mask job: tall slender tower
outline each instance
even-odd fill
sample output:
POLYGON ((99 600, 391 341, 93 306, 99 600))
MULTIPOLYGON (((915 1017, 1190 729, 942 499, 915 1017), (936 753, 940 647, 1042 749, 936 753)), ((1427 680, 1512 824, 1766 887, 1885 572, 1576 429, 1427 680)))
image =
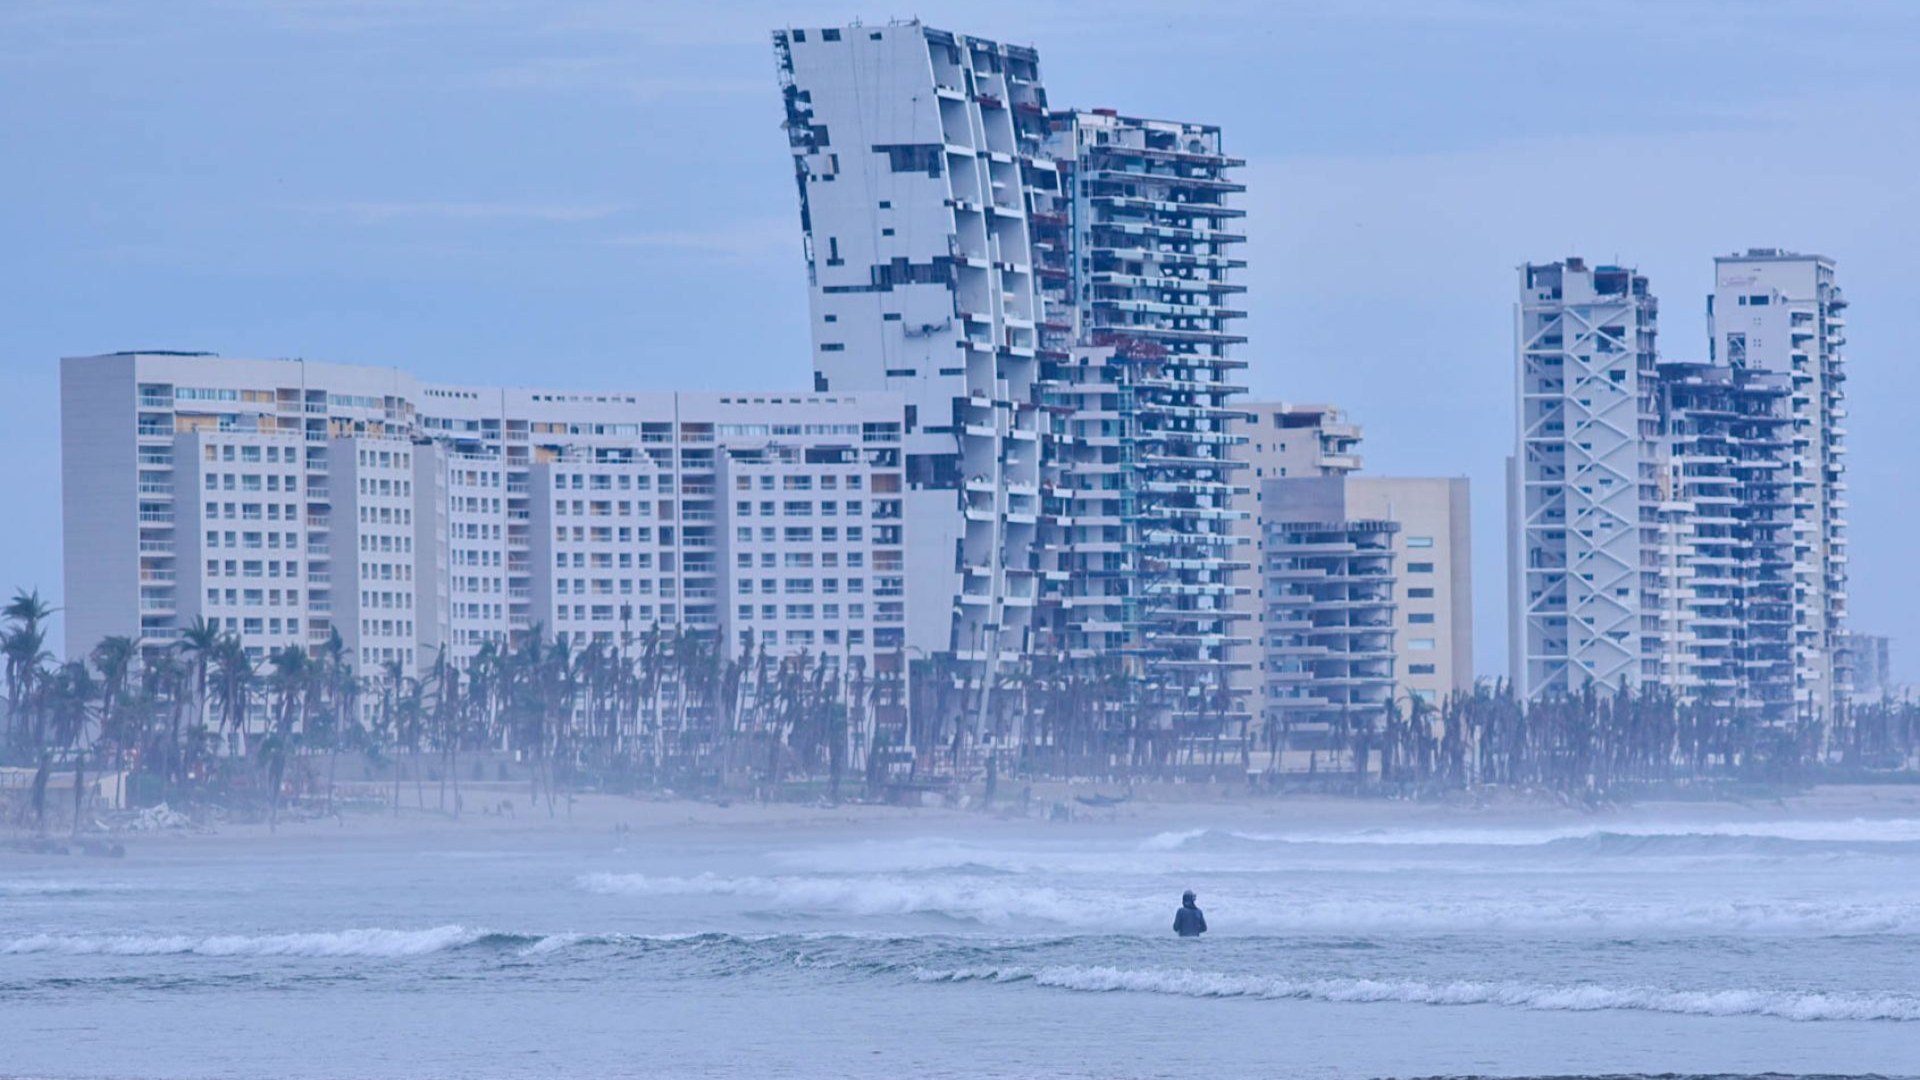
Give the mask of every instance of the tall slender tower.
POLYGON ((1515 454, 1509 465, 1509 608, 1513 679, 1524 698, 1578 692, 1590 682, 1609 689, 1641 685, 1643 677, 1657 676, 1659 579, 1657 543, 1658 482, 1656 337, 1657 305, 1645 278, 1630 269, 1569 260, 1521 267, 1516 357, 1518 402, 1515 454))
POLYGON ((1228 673, 1251 664, 1237 596, 1248 593, 1251 547, 1235 531, 1236 472, 1246 465, 1229 447, 1246 440, 1232 425, 1243 416, 1230 402, 1245 392, 1234 378, 1246 364, 1231 349, 1246 340, 1234 324, 1246 314, 1237 308, 1241 211, 1227 197, 1245 189, 1229 175, 1243 162, 1226 154, 1216 126, 1128 117, 1098 109, 1054 112, 1046 150, 1062 183, 1054 190, 1035 184, 1038 271, 1048 310, 1043 389, 1053 417, 1055 535, 1065 596, 1061 630, 1071 653, 1130 656, 1143 704, 1199 737, 1235 737, 1248 718, 1245 687, 1228 673), (1052 346, 1055 331, 1071 342, 1064 351, 1052 346))
POLYGON ((1714 359, 1730 367, 1774 374, 1791 381, 1787 404, 1790 481, 1784 493, 1791 512, 1792 543, 1794 708, 1802 719, 1833 721, 1843 716, 1851 692, 1846 646, 1847 557, 1845 456, 1845 300, 1836 282, 1833 260, 1767 247, 1715 259, 1715 290, 1708 304, 1714 359))
MULTIPOLYGON (((1040 508, 1042 422, 1033 391, 1041 302, 1036 285, 1027 207, 1027 175, 1052 171, 1038 153, 1048 125, 1035 50, 937 30, 918 23, 782 30, 773 35, 805 235, 816 379, 819 390, 893 390, 907 396, 906 507, 919 538, 908 553, 909 644, 926 652, 951 650, 977 689, 991 688, 1001 665, 1015 662, 1029 648, 1039 580, 1034 551, 1040 508)), ((982 720, 988 694, 974 696, 982 720)))

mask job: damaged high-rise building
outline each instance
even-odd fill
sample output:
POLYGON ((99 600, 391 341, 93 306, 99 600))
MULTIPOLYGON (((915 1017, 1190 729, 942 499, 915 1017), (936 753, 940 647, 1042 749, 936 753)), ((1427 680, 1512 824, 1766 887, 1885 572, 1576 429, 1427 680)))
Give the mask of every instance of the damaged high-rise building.
POLYGON ((917 647, 954 655, 979 718, 1002 674, 1035 653, 1124 669, 1133 703, 1195 741, 1244 733, 1246 695, 1226 677, 1235 664, 1248 552, 1234 534, 1234 408, 1238 308, 1236 182, 1217 127, 1049 108, 1035 51, 908 23, 776 31, 774 41, 806 240, 816 377, 821 389, 891 389, 908 397, 908 508, 923 539, 909 557, 917 647))
POLYGON ((1589 265, 1579 259, 1522 266, 1517 328, 1518 426, 1509 472, 1509 565, 1512 671, 1519 692, 1531 699, 1597 688, 1664 686, 1680 699, 1773 721, 1829 722, 1843 715, 1848 701, 1845 544, 1843 300, 1829 259, 1760 249, 1716 260, 1716 289, 1708 304, 1712 348, 1707 362, 1664 362, 1656 347, 1657 305, 1646 278, 1627 268, 1589 265))

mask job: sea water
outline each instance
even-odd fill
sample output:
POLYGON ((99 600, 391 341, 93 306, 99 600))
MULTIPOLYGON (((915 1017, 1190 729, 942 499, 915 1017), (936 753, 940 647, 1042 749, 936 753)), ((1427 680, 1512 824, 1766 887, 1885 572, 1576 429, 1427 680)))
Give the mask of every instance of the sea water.
POLYGON ((1227 811, 1179 831, 1128 822, 1019 823, 909 818, 860 827, 414 838, 136 843, 125 860, 0 856, 0 1075, 66 1077, 971 1077, 1154 1077, 1838 1073, 1920 1074, 1920 820, 1789 820, 1497 827, 1237 827, 1227 811), (1197 943, 1171 936, 1173 911, 1186 888, 1196 890, 1213 931, 1197 943))

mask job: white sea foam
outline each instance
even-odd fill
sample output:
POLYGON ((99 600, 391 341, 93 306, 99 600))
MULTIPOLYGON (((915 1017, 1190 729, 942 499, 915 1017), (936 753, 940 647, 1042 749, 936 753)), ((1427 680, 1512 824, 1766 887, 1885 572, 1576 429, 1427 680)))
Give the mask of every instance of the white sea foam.
POLYGON ((127 935, 63 935, 43 934, 0 940, 0 955, 51 954, 128 956, 195 955, 215 957, 349 957, 407 957, 428 954, 471 944, 487 936, 487 932, 456 925, 446 925, 423 930, 355 929, 340 931, 249 936, 127 935))
POLYGON ((1211 830, 1202 828, 1180 831, 1171 831, 1159 833, 1149 838, 1140 845, 1144 850, 1155 851, 1177 850, 1209 834, 1211 830))
POLYGON ((1259 844, 1523 847, 1618 837, 1646 840, 1717 838, 1822 842, 1846 844, 1920 842, 1920 819, 1853 819, 1734 822, 1615 822, 1554 828, 1459 828, 1413 829, 1389 828, 1336 832, 1268 833, 1202 828, 1154 834, 1139 845, 1144 850, 1178 850, 1209 842, 1236 841, 1259 844))
POLYGON ((29 879, 25 880, 0 881, 0 897, 22 898, 45 897, 61 897, 128 893, 137 891, 137 886, 122 882, 103 882, 68 880, 29 879))
POLYGON ((1082 992, 1132 992, 1183 996, 1311 1000, 1354 1003, 1392 1002, 1435 1005, 1491 1005, 1537 1010, 1566 1011, 1631 1010, 1709 1016, 1766 1016, 1798 1021, 1920 1021, 1920 997, 1898 994, 1832 994, 1746 989, 1690 990, 1592 985, 1550 985, 1504 982, 1342 979, 1296 980, 1180 969, 1154 970, 1064 966, 1036 968, 983 968, 919 971, 915 977, 924 982, 1018 982, 1082 992))
POLYGON ((1036 920, 1074 926, 1108 925, 1118 906, 1108 899, 1070 895, 1054 888, 1013 885, 997 878, 959 878, 932 880, 904 880, 870 877, 724 877, 705 875, 690 878, 600 873, 581 876, 576 883, 585 891, 614 896, 728 896, 763 902, 770 910, 828 912, 868 917, 919 915, 936 915, 991 925, 1036 920))
MULTIPOLYGON (((1656 894, 1560 891, 1517 893, 1503 890, 1422 894, 1362 894, 1345 887, 1330 895, 1323 885, 1289 883, 1284 887, 1236 884, 1208 908, 1217 927, 1239 934, 1338 934, 1515 932, 1623 934, 1920 935, 1920 894, 1809 900, 1682 899, 1656 894)), ((1170 917, 1168 885, 1152 882, 1115 886, 1038 885, 1005 876, 900 877, 884 875, 763 877, 673 877, 599 873, 576 879, 580 889, 602 895, 646 898, 700 896, 737 898, 768 912, 824 914, 863 918, 932 915, 990 926, 1051 927, 1062 931, 1163 932, 1170 917)))

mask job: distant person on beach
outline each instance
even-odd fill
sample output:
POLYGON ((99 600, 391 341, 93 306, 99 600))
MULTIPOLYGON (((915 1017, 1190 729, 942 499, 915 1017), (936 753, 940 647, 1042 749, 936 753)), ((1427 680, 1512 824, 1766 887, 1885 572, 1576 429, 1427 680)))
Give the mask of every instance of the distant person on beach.
POLYGON ((1202 911, 1197 907, 1195 893, 1190 890, 1183 894, 1181 907, 1177 911, 1173 926, 1176 933, 1183 938, 1197 937, 1207 932, 1207 925, 1202 911))

